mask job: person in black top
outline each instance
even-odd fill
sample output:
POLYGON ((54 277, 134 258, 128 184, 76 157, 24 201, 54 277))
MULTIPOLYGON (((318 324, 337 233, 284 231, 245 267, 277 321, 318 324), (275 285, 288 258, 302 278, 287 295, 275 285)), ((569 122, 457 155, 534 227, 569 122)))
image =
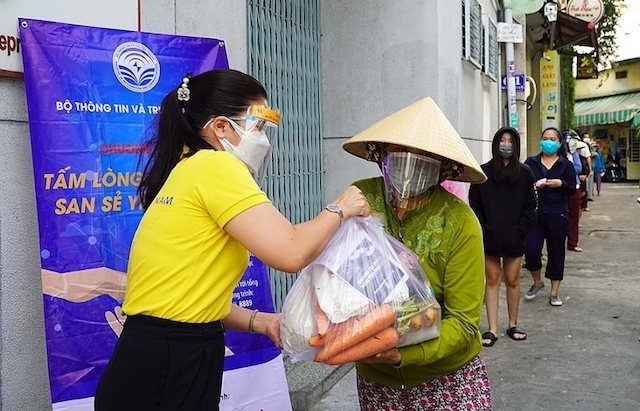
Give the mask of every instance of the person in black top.
POLYGON ((483 336, 483 346, 492 346, 497 339, 499 288, 503 276, 507 289, 507 303, 509 322, 507 333, 512 339, 520 341, 526 339, 527 335, 517 324, 520 294, 520 286, 519 275, 522 257, 524 253, 526 234, 532 226, 536 218, 537 204, 533 173, 529 167, 519 161, 520 153, 520 136, 516 129, 505 127, 498 130, 492 139, 492 159, 481 166, 488 179, 484 184, 472 184, 469 193, 469 204, 476 214, 482 227, 485 252, 485 305, 489 329, 483 336))
POLYGON ((540 142, 541 153, 535 156, 529 157, 525 162, 533 171, 536 182, 536 188, 538 195, 538 216, 537 221, 527 234, 525 250, 525 268, 530 271, 534 283, 525 296, 525 300, 533 300, 544 286, 541 276, 542 260, 542 252, 545 241, 547 248, 547 262, 545 275, 551 282, 549 302, 551 306, 561 306, 563 302, 558 295, 559 288, 564 275, 565 250, 568 230, 568 212, 567 197, 574 193, 576 189, 576 174, 573 164, 566 156, 565 147, 561 145, 563 135, 555 128, 548 128, 543 131, 540 142))

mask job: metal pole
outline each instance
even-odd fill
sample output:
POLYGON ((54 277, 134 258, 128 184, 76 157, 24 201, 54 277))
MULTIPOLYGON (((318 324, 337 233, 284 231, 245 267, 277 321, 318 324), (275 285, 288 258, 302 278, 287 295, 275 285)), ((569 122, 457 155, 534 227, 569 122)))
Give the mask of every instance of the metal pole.
MULTIPOLYGON (((514 51, 514 44, 511 42, 505 42, 506 73, 508 108, 508 124, 517 131, 519 122, 516 100, 515 70, 514 51)), ((504 13, 505 23, 509 24, 513 24, 512 4, 512 0, 504 0, 504 13)))

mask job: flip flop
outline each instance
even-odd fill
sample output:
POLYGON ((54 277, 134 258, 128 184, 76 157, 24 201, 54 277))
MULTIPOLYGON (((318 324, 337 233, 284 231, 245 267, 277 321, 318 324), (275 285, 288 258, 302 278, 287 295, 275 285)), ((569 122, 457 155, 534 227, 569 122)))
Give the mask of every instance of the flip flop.
POLYGON ((527 339, 527 335, 520 327, 516 326, 509 328, 506 332, 507 334, 512 340, 517 341, 523 341, 527 339), (518 338, 516 338, 515 334, 520 334, 524 335, 524 337, 518 338))
POLYGON ((483 347, 492 347, 498 339, 496 335, 489 331, 482 333, 482 339, 485 340, 490 340, 489 344, 484 342, 482 343, 483 347))

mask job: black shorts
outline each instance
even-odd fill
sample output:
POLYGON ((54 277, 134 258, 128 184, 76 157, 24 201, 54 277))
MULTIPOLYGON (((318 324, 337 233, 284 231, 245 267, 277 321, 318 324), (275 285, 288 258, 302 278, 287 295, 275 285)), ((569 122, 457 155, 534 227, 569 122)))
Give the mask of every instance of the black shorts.
POLYGON ((97 386, 94 405, 96 411, 182 411, 219 410, 225 349, 224 342, 224 327, 220 321, 205 324, 183 323, 148 316, 136 315, 127 318, 123 331, 117 343, 113 354, 97 386))

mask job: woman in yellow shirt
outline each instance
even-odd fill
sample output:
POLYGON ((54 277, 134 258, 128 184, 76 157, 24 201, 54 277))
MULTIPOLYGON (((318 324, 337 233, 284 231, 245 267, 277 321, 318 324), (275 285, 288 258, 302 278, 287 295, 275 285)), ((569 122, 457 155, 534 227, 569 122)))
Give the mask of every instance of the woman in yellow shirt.
POLYGON ((224 329, 245 330, 266 335, 280 346, 278 315, 248 310, 231 304, 232 293, 247 265, 250 252, 266 264, 281 271, 295 272, 307 265, 321 252, 344 218, 369 215, 369 205, 359 189, 351 186, 314 219, 294 226, 276 209, 256 182, 265 169, 264 160, 269 154, 280 117, 279 112, 268 107, 266 90, 257 80, 241 72, 226 69, 209 71, 193 77, 188 76, 164 98, 151 142, 153 151, 145 166, 139 192, 145 212, 132 242, 123 310, 127 319, 111 359, 98 385, 95 398, 95 411, 189 410, 204 409, 217 410, 220 397, 224 356, 224 329))

